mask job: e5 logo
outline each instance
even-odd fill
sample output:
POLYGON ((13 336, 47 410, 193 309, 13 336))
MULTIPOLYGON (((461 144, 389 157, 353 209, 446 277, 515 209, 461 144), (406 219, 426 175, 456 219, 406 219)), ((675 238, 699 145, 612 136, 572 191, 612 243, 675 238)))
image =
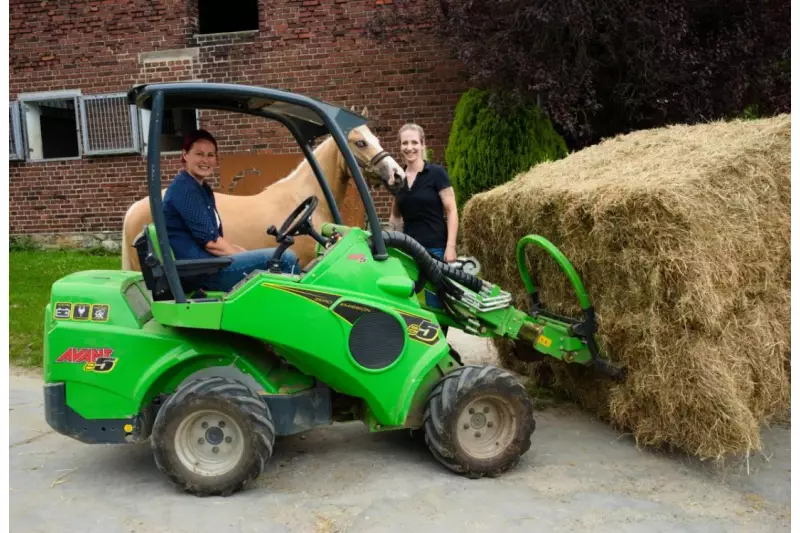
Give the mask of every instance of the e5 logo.
POLYGON ((115 365, 116 359, 112 357, 102 357, 93 362, 87 362, 84 366, 84 371, 92 371, 100 373, 105 373, 111 371, 115 365))
POLYGON ((421 322, 410 324, 407 329, 410 337, 414 338, 426 343, 429 343, 435 339, 438 333, 439 328, 427 320, 422 320, 421 322))

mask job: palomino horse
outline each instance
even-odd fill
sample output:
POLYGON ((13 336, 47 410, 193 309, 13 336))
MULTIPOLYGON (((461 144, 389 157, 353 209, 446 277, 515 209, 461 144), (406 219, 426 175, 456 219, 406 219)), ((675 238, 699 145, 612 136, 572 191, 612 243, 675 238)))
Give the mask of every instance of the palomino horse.
MULTIPOLYGON (((333 222, 333 217, 321 188, 309 163, 305 160, 288 176, 270 185, 258 194, 246 196, 231 195, 214 192, 226 239, 249 250, 276 246, 274 238, 265 232, 270 225, 280 227, 292 211, 308 196, 315 195, 321 200, 312 217, 312 225, 319 231, 322 222, 333 222)), ((350 148, 370 185, 378 185, 382 183, 390 190, 401 187, 405 180, 405 173, 401 166, 383 149, 379 141, 365 124, 352 130, 347 139, 350 148)), ((313 151, 323 174, 327 180, 336 204, 340 209, 344 202, 351 175, 344 158, 333 138, 330 136, 313 151)), ((141 232, 144 224, 152 222, 149 200, 146 196, 134 203, 124 216, 122 242, 122 270, 141 271, 138 258, 132 250, 132 243, 141 232)), ((290 249, 297 254, 302 267, 315 257, 315 241, 306 235, 295 239, 295 243, 290 249)))

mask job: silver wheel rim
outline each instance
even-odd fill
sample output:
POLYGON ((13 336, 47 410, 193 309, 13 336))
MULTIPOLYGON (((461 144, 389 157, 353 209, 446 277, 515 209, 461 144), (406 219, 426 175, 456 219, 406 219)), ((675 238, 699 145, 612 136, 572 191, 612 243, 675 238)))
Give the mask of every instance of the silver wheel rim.
POLYGON ((223 475, 233 469, 241 459, 244 451, 244 434, 238 423, 228 415, 215 410, 203 410, 192 414, 181 421, 177 429, 174 441, 177 457, 185 467, 197 474, 210 477, 223 475))
POLYGON ((462 449, 475 459, 490 459, 504 452, 513 441, 518 421, 508 400, 496 396, 477 398, 464 407, 458 419, 457 434, 458 441, 462 449))

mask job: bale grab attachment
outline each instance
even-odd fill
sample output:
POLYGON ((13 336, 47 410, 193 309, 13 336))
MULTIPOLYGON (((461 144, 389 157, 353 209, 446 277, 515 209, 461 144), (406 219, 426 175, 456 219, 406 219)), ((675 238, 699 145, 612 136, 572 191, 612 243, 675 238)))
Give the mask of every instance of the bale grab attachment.
MULTIPOLYGON (((540 327, 541 331, 534 340, 522 333, 526 326, 521 329, 520 336, 535 343, 533 349, 537 352, 570 362, 576 362, 593 365, 603 372, 617 378, 624 378, 626 370, 602 357, 595 336, 597 329, 595 311, 579 275, 567 257, 550 241, 540 235, 528 235, 519 240, 516 249, 517 265, 524 285, 530 299, 529 319, 525 324, 533 324, 540 327), (555 314, 544 308, 541 302, 533 273, 526 268, 525 259, 525 249, 528 244, 535 244, 546 251, 556 262, 569 280, 576 294, 583 315, 581 320, 555 314)), ((531 352, 517 351, 517 356, 522 360, 532 360, 524 357, 531 352)))
MULTIPOLYGON (((539 235, 527 235, 518 242, 516 249, 517 265, 525 288, 529 296, 529 311, 525 312, 513 307, 511 294, 497 286, 475 277, 471 279, 470 288, 463 286, 463 279, 453 280, 445 266, 445 275, 461 289, 460 294, 443 294, 444 306, 449 313, 449 317, 468 333, 486 337, 504 337, 512 339, 515 355, 519 360, 528 362, 537 361, 549 356, 565 362, 594 366, 604 373, 618 379, 626 377, 624 368, 606 359, 602 354, 595 337, 597 329, 594 309, 578 273, 563 253, 551 242, 539 235), (539 296, 534 274, 525 265, 525 249, 529 244, 534 244, 546 251, 557 263, 569 280, 575 292, 582 311, 582 317, 578 319, 559 315, 544 308, 539 296), (472 290, 477 282, 481 288, 478 292, 472 290)), ((446 264, 438 262, 441 268, 446 264)))

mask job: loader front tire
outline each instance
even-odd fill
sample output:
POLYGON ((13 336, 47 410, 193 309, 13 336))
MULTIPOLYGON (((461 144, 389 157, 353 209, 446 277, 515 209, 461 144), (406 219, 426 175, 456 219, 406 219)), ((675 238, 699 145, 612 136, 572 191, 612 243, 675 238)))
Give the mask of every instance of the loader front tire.
POLYGON ((532 401, 522 384, 508 371, 492 366, 466 366, 457 369, 442 377, 429 396, 424 415, 425 440, 434 457, 452 471, 470 478, 495 477, 515 466, 531 446, 531 436, 535 428, 532 401))
POLYGON ((176 486, 185 491, 199 496, 230 495, 245 488, 262 473, 272 455, 275 438, 275 428, 269 408, 263 399, 241 382, 222 377, 193 380, 179 388, 160 409, 154 423, 151 442, 157 468, 176 486))

